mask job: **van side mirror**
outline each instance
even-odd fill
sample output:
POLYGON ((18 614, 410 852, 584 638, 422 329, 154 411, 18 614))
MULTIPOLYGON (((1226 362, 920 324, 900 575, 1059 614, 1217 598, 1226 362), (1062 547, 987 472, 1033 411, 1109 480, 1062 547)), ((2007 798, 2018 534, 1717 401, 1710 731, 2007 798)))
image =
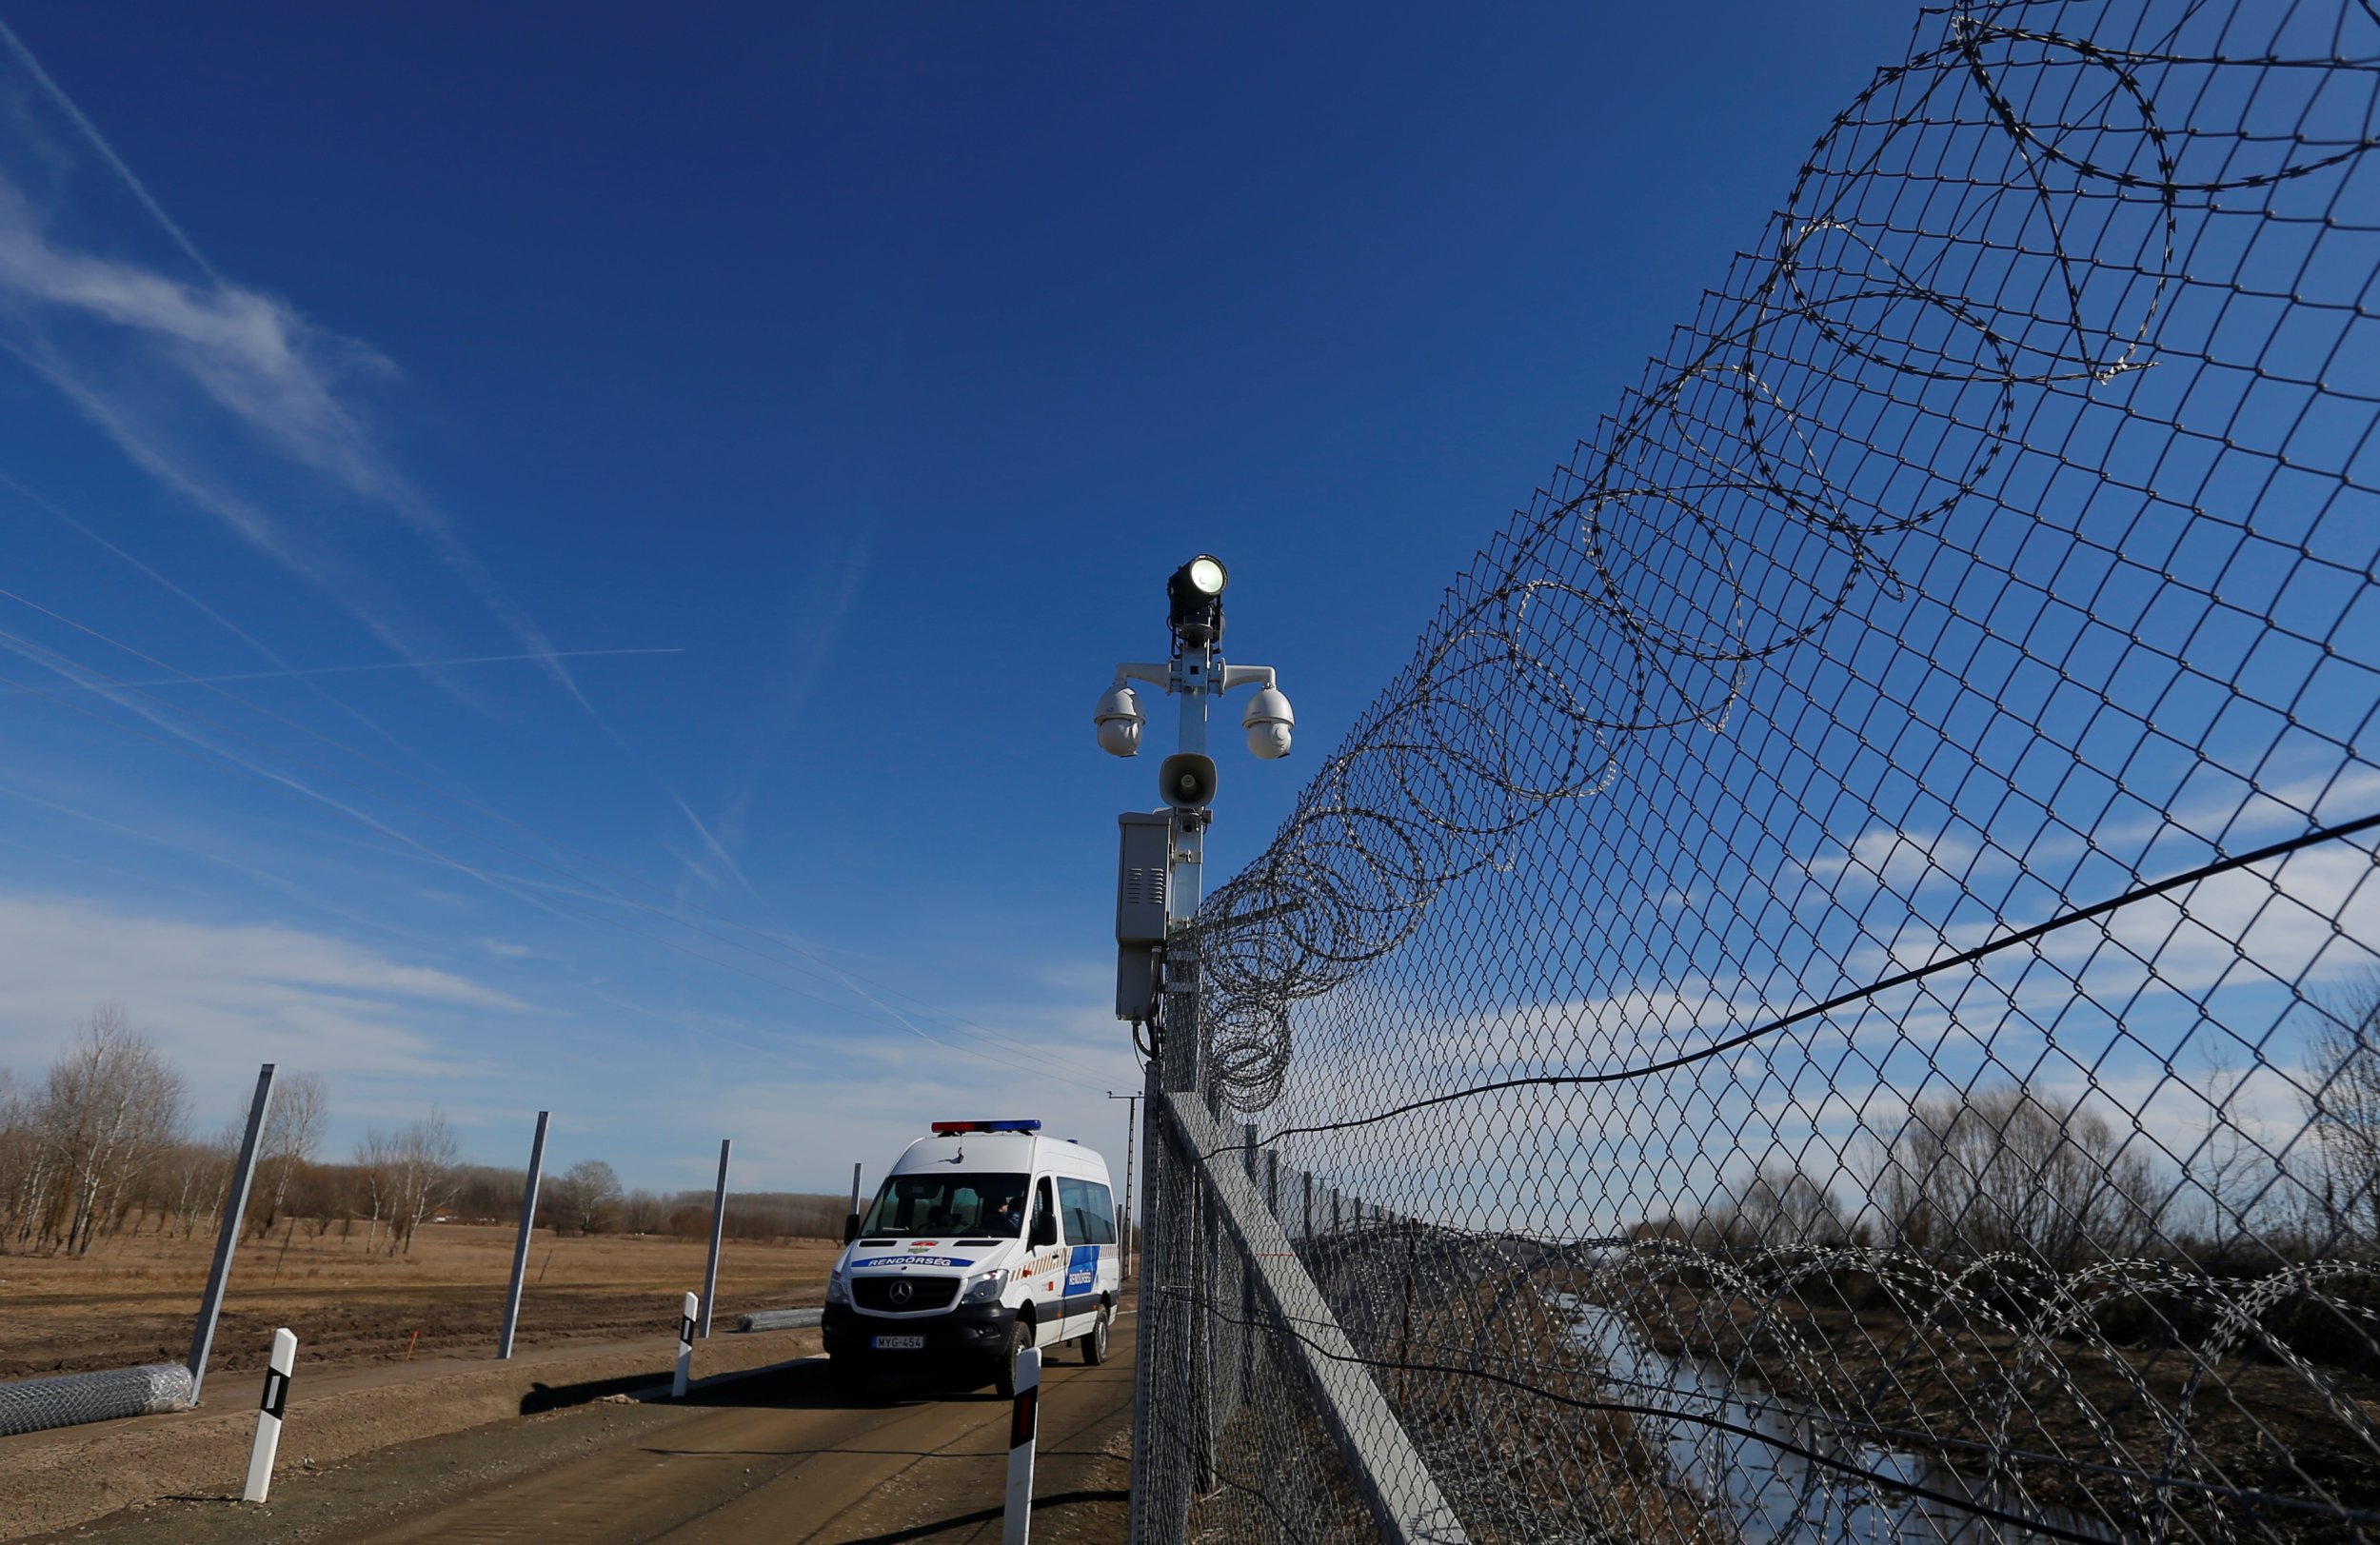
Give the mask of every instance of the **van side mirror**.
POLYGON ((857 1212, 846 1214, 843 1236, 843 1242, 848 1245, 860 1236, 862 1218, 857 1212))
POLYGON ((1058 1239, 1057 1221, 1053 1215, 1042 1213, 1034 1218, 1030 1233, 1029 1247, 1034 1248, 1055 1245, 1058 1239))

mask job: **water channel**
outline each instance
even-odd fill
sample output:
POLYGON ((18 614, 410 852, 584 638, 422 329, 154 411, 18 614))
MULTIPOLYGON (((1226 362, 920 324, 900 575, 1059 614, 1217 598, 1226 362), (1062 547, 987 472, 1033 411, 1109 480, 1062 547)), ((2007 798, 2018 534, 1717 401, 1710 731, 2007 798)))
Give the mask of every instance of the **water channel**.
MULTIPOLYGON (((1639 1431, 1664 1446, 1674 1476, 1720 1507, 1749 1545, 2016 1545, 2048 1537, 2033 1531, 1870 1483, 1751 1436, 1705 1424, 1716 1419, 1838 1458, 1864 1471, 1954 1496, 1970 1495, 1961 1480, 1929 1457, 1878 1447, 1844 1444, 1836 1426, 1813 1410, 1728 1378, 1724 1371, 1700 1359, 1667 1356, 1653 1349, 1625 1318, 1602 1306, 1568 1300, 1578 1337, 1603 1359, 1616 1396, 1704 1418, 1666 1422, 1639 1416, 1639 1431)), ((2098 1539, 2118 1536, 2072 1514, 2042 1511, 2016 1498, 1983 1498, 2000 1509, 2098 1539)))

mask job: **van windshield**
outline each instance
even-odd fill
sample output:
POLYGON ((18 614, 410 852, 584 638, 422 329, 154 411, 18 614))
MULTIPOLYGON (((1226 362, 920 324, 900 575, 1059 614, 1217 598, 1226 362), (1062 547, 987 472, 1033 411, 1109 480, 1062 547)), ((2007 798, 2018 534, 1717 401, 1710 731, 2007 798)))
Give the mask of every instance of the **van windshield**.
POLYGON ((895 1175, 884 1182, 865 1218, 863 1234, 907 1236, 949 1234, 1015 1237, 1021 1231, 1028 1177, 1011 1173, 895 1175))

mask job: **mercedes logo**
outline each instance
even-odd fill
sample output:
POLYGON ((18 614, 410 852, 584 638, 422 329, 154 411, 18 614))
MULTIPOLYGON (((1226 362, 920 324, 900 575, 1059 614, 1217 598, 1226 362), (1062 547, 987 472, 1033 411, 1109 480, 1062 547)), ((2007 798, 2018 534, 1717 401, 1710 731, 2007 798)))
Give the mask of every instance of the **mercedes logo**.
POLYGON ((897 1280, 890 1288, 888 1294, 889 1301, 896 1305, 906 1304, 914 1295, 913 1285, 908 1280, 897 1280))

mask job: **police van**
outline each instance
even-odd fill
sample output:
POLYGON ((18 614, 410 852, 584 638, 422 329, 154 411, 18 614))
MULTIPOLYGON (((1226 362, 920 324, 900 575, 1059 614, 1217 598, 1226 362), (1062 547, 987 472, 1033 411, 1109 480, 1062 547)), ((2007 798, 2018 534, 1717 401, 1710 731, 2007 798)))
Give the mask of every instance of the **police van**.
POLYGON ((990 1361, 1002 1395, 1013 1394, 1016 1357, 1024 1347, 1051 1348, 1071 1340, 1093 1366, 1105 1360, 1121 1277, 1115 1202, 1105 1160, 1077 1141, 1041 1136, 1040 1120, 934 1121, 931 1136, 912 1143, 889 1173, 831 1271, 821 1327, 835 1386, 845 1396, 862 1394, 877 1369, 928 1358, 974 1357, 990 1361))

